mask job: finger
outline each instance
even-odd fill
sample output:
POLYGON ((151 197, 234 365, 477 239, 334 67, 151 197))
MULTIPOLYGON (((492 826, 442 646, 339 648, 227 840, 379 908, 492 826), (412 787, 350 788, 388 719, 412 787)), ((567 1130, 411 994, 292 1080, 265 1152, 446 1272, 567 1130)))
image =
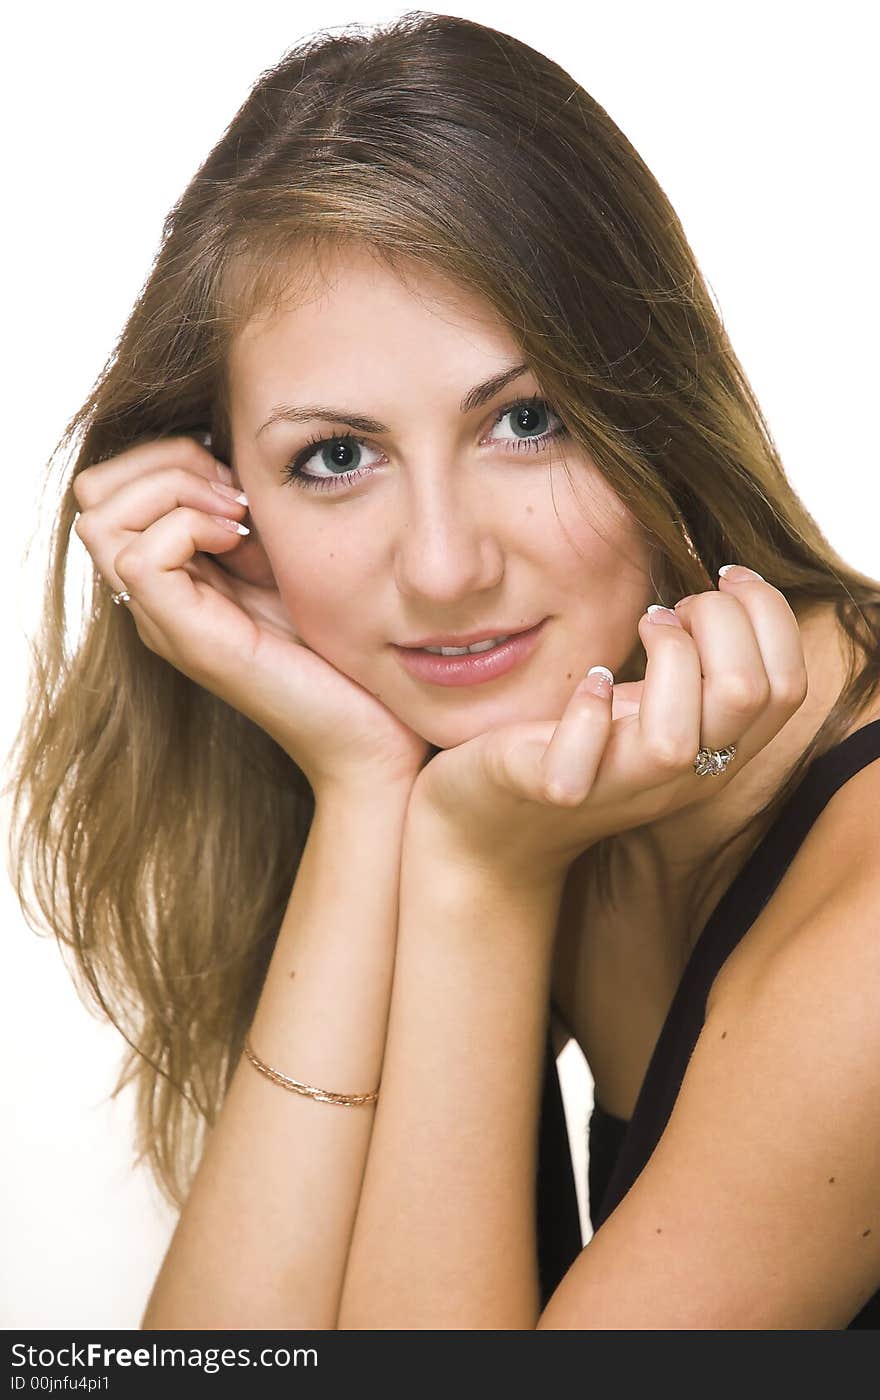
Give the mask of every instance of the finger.
MULTIPOLYGON (((227 616, 227 602, 212 587, 201 585, 182 567, 198 552, 219 553, 235 545, 240 524, 182 506, 156 520, 120 550, 113 562, 113 570, 132 597, 127 605, 139 623, 145 622, 155 632, 179 645, 182 652, 195 655, 206 643, 214 647, 225 634, 223 625, 214 626, 205 611, 215 612, 217 622, 227 616)), ((240 635, 234 644, 240 647, 240 635)))
POLYGON ((584 801, 591 789, 609 737, 612 719, 613 674, 607 668, 599 666, 592 669, 577 687, 556 727, 540 763, 540 787, 537 795, 558 805, 573 806, 584 801))
MULTIPOLYGON (((295 662, 289 665, 292 649, 279 650, 266 629, 214 587, 193 578, 186 568, 197 554, 215 555, 236 544, 238 523, 228 530, 220 519, 183 505, 157 520, 122 549, 114 560, 114 570, 132 596, 127 605, 134 617, 138 635, 146 646, 188 677, 245 714, 285 748, 291 737, 291 714, 305 714, 322 684, 332 690, 336 673, 308 649, 297 650, 295 662)), ((286 644, 290 636, 278 631, 286 644)))
POLYGON ((238 591, 232 581, 233 576, 225 572, 220 565, 219 561, 215 562, 210 555, 200 551, 180 567, 193 579, 216 588, 232 601, 239 602, 238 591))
POLYGON ((767 706, 771 693, 762 654, 748 613, 732 594, 709 590, 686 599, 675 611, 696 645, 702 672, 702 712, 698 747, 721 748, 735 742, 739 751, 753 724, 767 706))
POLYGON ((768 702, 745 737, 748 743, 756 743, 759 750, 765 741, 761 736, 766 732, 770 738, 780 727, 780 716, 784 723, 800 707, 807 695, 808 675, 803 642, 797 618, 782 592, 755 574, 749 577, 720 576, 719 589, 722 594, 730 592, 747 615, 760 654, 770 690, 768 702))
MULTIPOLYGON (((296 625, 276 586, 249 583, 238 573, 232 573, 222 565, 221 558, 216 560, 204 552, 199 552, 183 568, 193 577, 217 590, 240 608, 263 629, 282 639, 295 641, 302 646, 306 645, 297 630, 296 625)), ((247 538, 243 538, 239 549, 248 543, 247 538)), ((238 550, 233 546, 232 554, 237 556, 238 550)))
POLYGON ((76 531, 85 544, 101 575, 116 592, 124 585, 117 581, 114 560, 126 543, 139 536, 159 519, 179 507, 188 506, 211 515, 243 520, 247 512, 246 497, 239 502, 216 490, 221 483, 213 483, 206 477, 179 466, 167 467, 127 480, 101 501, 82 511, 75 525, 76 531))
POLYGON ((668 780, 669 773, 690 765, 700 746, 700 730, 703 701, 702 692, 701 660, 695 641, 673 612, 662 609, 653 613, 645 613, 639 620, 638 631, 647 656, 646 666, 633 745, 624 752, 634 755, 635 770, 626 774, 625 779, 643 788, 651 785, 651 774, 658 770, 660 782, 668 780))
POLYGON ((111 458, 82 469, 74 478, 70 488, 81 510, 90 509, 102 502, 126 483, 175 466, 205 478, 229 481, 232 475, 230 469, 216 459, 207 448, 190 436, 176 435, 170 437, 143 442, 125 450, 111 458))

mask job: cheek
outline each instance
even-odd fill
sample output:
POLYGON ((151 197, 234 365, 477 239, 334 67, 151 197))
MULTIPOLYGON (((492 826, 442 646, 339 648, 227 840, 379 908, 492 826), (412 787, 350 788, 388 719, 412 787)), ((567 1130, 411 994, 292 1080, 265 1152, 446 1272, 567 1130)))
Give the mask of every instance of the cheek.
POLYGON ((643 596, 649 569, 650 551, 632 518, 620 519, 618 515, 592 507, 589 514, 568 513, 557 530, 551 565, 557 587, 567 596, 595 602, 601 596, 610 612, 627 610, 630 595, 643 596))
POLYGON ((280 596, 303 641, 318 654, 337 661, 355 652, 370 626, 366 611, 370 595, 355 561, 346 559, 337 539, 333 544, 294 537, 292 532, 284 537, 284 546, 265 541, 280 596))

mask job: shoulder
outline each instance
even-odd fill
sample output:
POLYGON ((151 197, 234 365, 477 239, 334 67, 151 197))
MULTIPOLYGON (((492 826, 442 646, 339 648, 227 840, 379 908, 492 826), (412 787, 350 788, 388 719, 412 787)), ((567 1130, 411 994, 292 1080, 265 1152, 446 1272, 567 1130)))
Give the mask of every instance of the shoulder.
MULTIPOLYGON (((877 757, 869 761, 843 783, 829 800, 815 824, 820 839, 827 839, 830 834, 838 841, 846 840, 846 845, 841 847, 841 855, 849 851, 879 854, 877 843, 880 838, 880 741, 877 742, 877 757)), ((850 729, 846 737, 850 737, 870 723, 880 719, 880 701, 874 710, 850 729)))
POLYGON ((572 1265, 538 1322, 539 1328, 843 1329, 880 1285, 880 1022, 877 1011, 880 976, 880 762, 861 769, 831 798, 799 850, 784 897, 782 885, 761 916, 771 931, 762 957, 749 961, 748 975, 726 981, 714 995, 664 1133, 639 1178, 572 1265))
MULTIPOLYGON (((880 754, 840 786, 816 818, 763 911, 720 969, 707 1000, 707 1014, 723 997, 740 995, 744 986, 752 985, 784 952, 792 957, 797 946, 810 939, 809 928, 822 926, 823 913, 834 920, 833 910, 842 908, 849 895, 868 904, 880 898, 875 884, 880 877, 880 754)), ((853 939, 871 941, 870 919, 849 924, 853 939)), ((839 935, 835 943, 839 954, 843 950, 839 935)))

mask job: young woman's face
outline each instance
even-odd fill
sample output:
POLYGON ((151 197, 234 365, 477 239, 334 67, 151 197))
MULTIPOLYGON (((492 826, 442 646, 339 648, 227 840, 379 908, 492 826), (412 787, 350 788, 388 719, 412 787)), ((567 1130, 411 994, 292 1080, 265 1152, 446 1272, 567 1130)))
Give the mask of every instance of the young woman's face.
POLYGON ((475 406, 464 404, 471 390, 522 362, 510 332, 480 300, 416 266, 398 278, 361 250, 337 254, 297 307, 252 322, 234 344, 228 367, 233 463, 285 605, 304 643, 375 695, 421 737, 439 748, 449 748, 502 723, 559 718, 577 682, 592 665, 606 664, 620 680, 640 646, 636 625, 652 595, 647 545, 632 519, 585 454, 564 433, 551 403, 523 404, 541 393, 533 374, 525 370, 475 406), (530 655, 503 675, 478 683, 450 686, 410 674, 397 649, 427 637, 504 635, 544 622, 530 655), (309 419, 273 418, 284 407, 311 408, 309 419), (288 479, 296 459, 303 481, 288 479))

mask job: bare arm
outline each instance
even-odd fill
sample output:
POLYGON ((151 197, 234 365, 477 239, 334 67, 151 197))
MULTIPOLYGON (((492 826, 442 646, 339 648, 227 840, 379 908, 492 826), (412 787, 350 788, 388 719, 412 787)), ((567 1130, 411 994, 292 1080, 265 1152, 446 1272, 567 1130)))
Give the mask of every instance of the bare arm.
POLYGON ((408 825, 402 863, 397 954, 382 1087, 337 1324, 342 1329, 533 1329, 540 1313, 535 1197, 541 1080, 547 1025, 553 940, 562 885, 502 882, 467 859, 445 855, 437 831, 417 821, 408 825))
MULTIPOLYGON (((272 1082, 242 1054, 140 1324, 144 1329, 336 1329, 341 1287, 377 1105, 339 1106, 300 1095, 272 1082)), ((396 943, 401 845, 409 789, 355 797, 345 794, 319 802, 252 1025, 251 1043, 258 1057, 291 1078, 346 1094, 374 1091, 381 1075, 396 943)))
POLYGON ((865 794, 853 777, 816 823, 786 874, 783 898, 773 898, 759 916, 772 956, 756 958, 749 974, 714 991, 662 1138, 631 1188, 578 1256, 540 1312, 535 1255, 534 1184, 541 1026, 556 909, 553 894, 493 877, 460 848, 451 860, 434 834, 403 850, 397 954, 383 1080, 339 1312, 339 1328, 578 1330, 700 1328, 840 1329, 849 1325, 875 1294, 880 1276, 877 1181, 880 1158, 880 1020, 878 1013, 880 879, 876 822, 865 821, 865 794))

